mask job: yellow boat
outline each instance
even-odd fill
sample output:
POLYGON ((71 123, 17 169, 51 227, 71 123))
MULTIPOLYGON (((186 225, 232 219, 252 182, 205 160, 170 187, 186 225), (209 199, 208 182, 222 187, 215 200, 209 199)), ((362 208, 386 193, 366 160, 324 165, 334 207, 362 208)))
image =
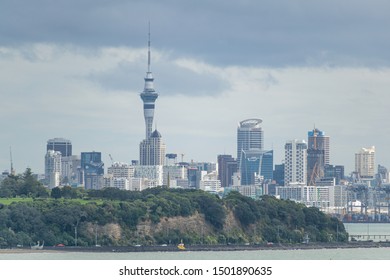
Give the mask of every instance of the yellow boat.
POLYGON ((181 243, 178 244, 177 247, 179 250, 185 250, 186 249, 184 244, 182 240, 181 239, 181 243))

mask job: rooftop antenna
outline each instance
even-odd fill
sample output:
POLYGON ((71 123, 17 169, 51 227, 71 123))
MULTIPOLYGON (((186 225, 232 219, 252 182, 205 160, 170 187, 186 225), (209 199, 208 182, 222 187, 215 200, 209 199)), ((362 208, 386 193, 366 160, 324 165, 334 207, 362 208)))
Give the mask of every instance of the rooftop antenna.
POLYGON ((15 171, 13 166, 12 153, 12 149, 10 145, 10 162, 11 168, 10 173, 11 175, 15 175, 15 171))
POLYGON ((150 44, 151 46, 150 37, 150 22, 149 20, 149 25, 148 40, 148 72, 151 72, 151 57, 150 44))

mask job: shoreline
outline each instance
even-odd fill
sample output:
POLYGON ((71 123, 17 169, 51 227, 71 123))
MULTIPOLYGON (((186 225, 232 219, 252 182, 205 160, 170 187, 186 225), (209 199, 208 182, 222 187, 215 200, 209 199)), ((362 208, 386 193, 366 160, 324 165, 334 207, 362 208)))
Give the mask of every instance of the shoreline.
POLYGON ((257 245, 189 245, 183 250, 178 249, 176 245, 162 246, 113 246, 91 247, 45 247, 40 250, 36 250, 28 248, 12 248, 0 249, 0 254, 16 254, 39 253, 64 253, 68 252, 101 253, 123 253, 140 252, 138 253, 147 252, 180 252, 203 251, 245 251, 268 250, 309 250, 332 249, 342 249, 365 248, 386 248, 390 247, 390 242, 378 242, 356 241, 358 242, 336 243, 320 243, 298 244, 281 244, 263 245, 265 244, 257 245))

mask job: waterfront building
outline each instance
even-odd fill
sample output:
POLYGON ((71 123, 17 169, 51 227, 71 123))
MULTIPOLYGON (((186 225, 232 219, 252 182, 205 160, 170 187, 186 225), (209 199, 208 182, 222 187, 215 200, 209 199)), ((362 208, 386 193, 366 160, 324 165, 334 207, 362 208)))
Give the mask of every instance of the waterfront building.
POLYGON ((261 126, 262 120, 260 119, 248 119, 240 122, 237 128, 237 158, 238 168, 241 169, 241 163, 242 153, 252 149, 264 150, 264 134, 261 126))
POLYGON ((72 156, 72 145, 71 141, 63 138, 52 138, 54 139, 49 139, 47 142, 47 147, 46 151, 53 150, 61 153, 62 157, 67 157, 72 156))
POLYGON ((355 172, 357 172, 361 178, 372 179, 375 175, 375 146, 371 146, 373 147, 365 148, 361 148, 361 150, 355 154, 355 172))
POLYGON ((286 186, 292 183, 306 184, 307 180, 307 145, 304 140, 301 141, 297 140, 293 140, 285 143, 285 157, 284 182, 286 186))
POLYGON ((326 186, 308 186, 305 184, 291 184, 287 186, 280 186, 276 187, 276 191, 277 195, 280 199, 291 200, 304 204, 309 207, 315 207, 320 208, 323 212, 340 213, 345 209, 348 199, 347 186, 338 185, 326 186))

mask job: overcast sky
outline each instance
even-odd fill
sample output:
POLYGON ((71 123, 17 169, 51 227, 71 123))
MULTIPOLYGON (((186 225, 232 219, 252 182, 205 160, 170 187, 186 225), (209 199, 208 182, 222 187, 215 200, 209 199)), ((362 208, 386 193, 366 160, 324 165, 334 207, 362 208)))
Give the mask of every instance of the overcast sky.
POLYGON ((236 131, 238 122, 248 118, 262 118, 265 135, 265 148, 274 149, 276 165, 283 160, 285 142, 294 139, 307 139, 307 132, 315 126, 330 136, 331 163, 345 165, 347 173, 354 169, 354 154, 362 147, 375 146, 377 163, 390 167, 390 128, 389 124, 390 84, 390 2, 383 0, 364 1, 360 0, 296 1, 285 0, 199 1, 170 0, 166 1, 74 0, 37 0, 33 1, 11 0, 0 0, 0 95, 1 99, 0 122, 0 171, 10 168, 9 146, 12 146, 14 166, 19 173, 31 166, 34 173, 43 173, 46 143, 49 138, 62 137, 72 140, 74 154, 89 151, 101 151, 107 168, 110 164, 108 153, 117 161, 128 162, 139 157, 139 143, 144 139, 145 127, 142 102, 138 94, 143 90, 147 61, 148 22, 151 22, 152 69, 158 94, 154 119, 169 153, 184 154, 184 161, 216 161, 217 154, 236 154, 236 131))

